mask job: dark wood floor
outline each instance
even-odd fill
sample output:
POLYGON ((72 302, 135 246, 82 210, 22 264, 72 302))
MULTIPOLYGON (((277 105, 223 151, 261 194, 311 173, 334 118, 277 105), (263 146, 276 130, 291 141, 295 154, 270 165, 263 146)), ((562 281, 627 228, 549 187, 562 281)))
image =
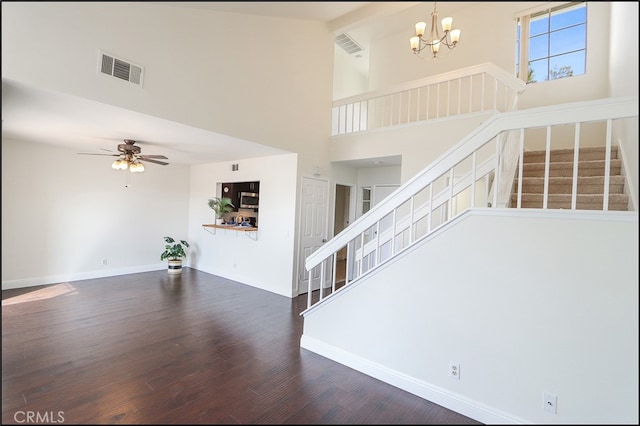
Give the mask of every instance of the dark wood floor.
POLYGON ((299 314, 306 306, 306 296, 290 299, 195 270, 185 269, 181 277, 171 277, 160 271, 37 287, 2 291, 2 424, 49 423, 84 424, 480 424, 472 420, 299 347, 303 319, 299 314))

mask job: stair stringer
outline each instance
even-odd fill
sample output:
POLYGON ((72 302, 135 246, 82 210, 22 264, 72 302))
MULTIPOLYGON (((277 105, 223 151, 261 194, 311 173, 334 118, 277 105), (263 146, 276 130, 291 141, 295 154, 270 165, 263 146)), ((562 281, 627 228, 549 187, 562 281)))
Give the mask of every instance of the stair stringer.
POLYGON ((584 212, 496 209, 470 209, 398 257, 305 312, 302 347, 484 423, 562 423, 637 422, 638 380, 638 285, 638 216, 636 212, 584 212), (541 394, 545 391, 558 394, 564 408, 551 418, 541 407, 541 394), (449 362, 460 363, 460 381, 447 376, 449 362))

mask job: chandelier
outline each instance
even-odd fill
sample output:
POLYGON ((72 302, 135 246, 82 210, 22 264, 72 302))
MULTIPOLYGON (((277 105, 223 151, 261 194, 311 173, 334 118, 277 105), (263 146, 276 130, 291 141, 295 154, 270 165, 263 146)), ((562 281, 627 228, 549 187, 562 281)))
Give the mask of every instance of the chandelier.
POLYGON ((130 154, 126 154, 123 158, 119 158, 115 160, 112 164, 112 168, 116 170, 125 170, 128 168, 132 173, 139 172, 144 172, 144 165, 136 158, 130 154))
POLYGON ((419 22, 415 24, 415 36, 410 38, 410 44, 414 54, 420 54, 425 48, 430 47, 434 58, 436 57, 442 44, 450 50, 455 48, 459 40, 461 31, 458 29, 451 30, 453 17, 446 17, 442 19, 441 23, 444 34, 441 37, 438 25, 438 15, 436 9, 436 2, 434 2, 433 12, 431 14, 431 25, 429 39, 422 38, 425 34, 426 26, 426 22, 419 22))

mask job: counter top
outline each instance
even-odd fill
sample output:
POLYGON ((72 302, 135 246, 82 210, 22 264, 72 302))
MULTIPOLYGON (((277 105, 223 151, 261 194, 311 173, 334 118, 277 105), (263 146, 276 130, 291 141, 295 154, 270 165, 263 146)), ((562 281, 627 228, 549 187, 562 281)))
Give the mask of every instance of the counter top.
POLYGON ((225 224, 221 225, 213 224, 204 224, 201 226, 205 227, 221 229, 232 230, 242 232, 257 232, 258 228, 254 226, 241 226, 233 224, 225 224))

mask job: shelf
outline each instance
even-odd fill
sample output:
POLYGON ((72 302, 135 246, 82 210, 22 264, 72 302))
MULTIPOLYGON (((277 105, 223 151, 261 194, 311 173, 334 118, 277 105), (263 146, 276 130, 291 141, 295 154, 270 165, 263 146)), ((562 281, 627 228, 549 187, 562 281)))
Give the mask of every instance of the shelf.
POLYGON ((204 227, 211 228, 216 228, 220 229, 231 230, 241 232, 257 232, 258 228, 253 226, 249 226, 227 225, 205 224, 201 225, 204 227))
POLYGON ((257 235, 258 227, 252 226, 225 225, 207 224, 202 224, 203 228, 211 234, 215 235, 216 229, 222 229, 226 231, 234 231, 242 233, 248 237, 252 239, 257 240, 257 235))

